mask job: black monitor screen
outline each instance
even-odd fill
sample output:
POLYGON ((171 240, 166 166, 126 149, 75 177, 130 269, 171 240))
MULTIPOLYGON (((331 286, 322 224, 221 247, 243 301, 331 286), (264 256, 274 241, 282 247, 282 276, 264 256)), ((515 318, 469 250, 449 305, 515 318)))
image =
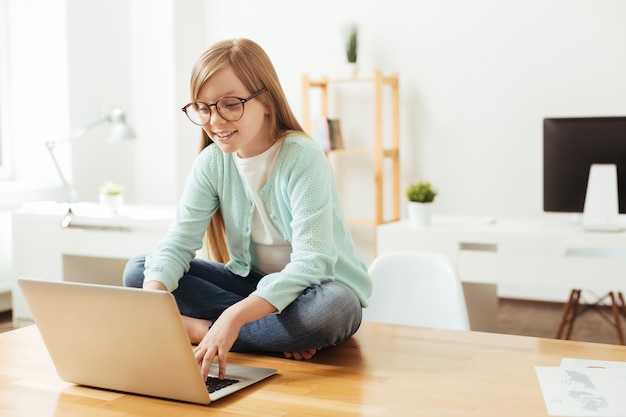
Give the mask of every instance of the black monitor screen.
POLYGON ((590 166, 594 164, 613 164, 617 166, 619 205, 620 214, 626 214, 626 117, 579 117, 575 118, 545 118, 543 125, 543 208, 545 212, 563 212, 582 213, 583 211, 590 166))

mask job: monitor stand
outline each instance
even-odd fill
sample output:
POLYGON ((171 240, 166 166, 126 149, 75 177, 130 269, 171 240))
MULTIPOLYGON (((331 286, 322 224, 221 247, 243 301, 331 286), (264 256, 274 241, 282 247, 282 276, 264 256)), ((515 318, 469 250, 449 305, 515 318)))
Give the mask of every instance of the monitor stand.
POLYGON ((613 164, 593 164, 590 168, 589 176, 584 205, 583 218, 582 224, 584 229, 590 231, 617 232, 622 230, 619 219, 618 187, 617 184, 617 167, 613 164))

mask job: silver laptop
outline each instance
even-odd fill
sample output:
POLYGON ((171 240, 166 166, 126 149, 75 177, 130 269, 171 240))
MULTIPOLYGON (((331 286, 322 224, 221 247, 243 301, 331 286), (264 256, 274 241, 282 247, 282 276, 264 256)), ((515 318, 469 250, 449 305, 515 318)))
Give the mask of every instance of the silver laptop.
POLYGON ((203 381, 173 296, 168 292, 69 282, 55 282, 19 279, 18 283, 28 304, 49 353, 61 379, 77 384, 130 393, 203 404, 207 404, 257 382, 276 373, 274 369, 228 364, 226 379, 239 381, 210 393, 208 384, 217 374, 217 363, 212 366, 209 380, 203 381))

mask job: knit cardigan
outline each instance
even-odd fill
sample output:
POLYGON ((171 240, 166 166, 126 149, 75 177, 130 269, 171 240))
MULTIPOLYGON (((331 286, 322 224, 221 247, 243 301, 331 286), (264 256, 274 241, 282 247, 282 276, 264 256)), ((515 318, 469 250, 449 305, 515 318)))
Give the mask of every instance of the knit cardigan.
MULTIPOLYGON (((285 137, 276 167, 259 193, 276 228, 292 248, 291 259, 282 271, 265 275, 259 282, 253 294, 266 300, 280 312, 299 296, 307 287, 335 280, 343 283, 352 289, 364 308, 373 288, 365 265, 354 244, 340 205, 337 187, 331 167, 321 148, 313 141, 300 133, 291 133, 285 137)), ((254 205, 246 185, 237 168, 234 154, 224 153, 215 144, 205 148, 196 158, 173 222, 164 238, 146 259, 145 281, 160 281, 171 291, 177 288, 179 279, 189 270, 190 262, 202 245, 203 236, 212 216, 220 205, 225 223, 228 247, 231 258, 225 268, 245 278, 252 269, 250 247, 254 205)))

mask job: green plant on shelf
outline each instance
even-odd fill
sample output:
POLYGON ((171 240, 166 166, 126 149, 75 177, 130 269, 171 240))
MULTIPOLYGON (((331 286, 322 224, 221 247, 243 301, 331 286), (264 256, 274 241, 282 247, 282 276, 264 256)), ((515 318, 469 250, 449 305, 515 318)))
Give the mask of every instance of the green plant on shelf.
POLYGON ((120 184, 111 181, 107 181, 101 186, 99 190, 100 194, 107 195, 119 195, 123 194, 124 190, 124 186, 120 184))
POLYGON ((413 202, 417 202, 426 203, 433 202, 437 194, 437 191, 433 189, 430 182, 425 181, 411 184, 407 189, 406 194, 408 201, 413 202))
POLYGON ((352 26, 349 30, 347 39, 346 44, 346 55, 348 63, 356 63, 357 61, 358 34, 358 29, 356 26, 352 26))

